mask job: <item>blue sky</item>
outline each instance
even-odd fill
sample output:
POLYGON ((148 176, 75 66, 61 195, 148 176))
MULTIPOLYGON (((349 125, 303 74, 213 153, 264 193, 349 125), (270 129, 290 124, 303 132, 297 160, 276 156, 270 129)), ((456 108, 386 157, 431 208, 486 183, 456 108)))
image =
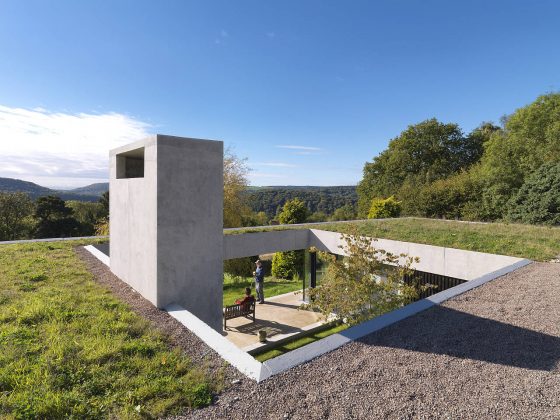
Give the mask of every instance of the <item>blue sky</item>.
POLYGON ((560 1, 275 1, 61 1, 1 0, 0 5, 0 176, 21 178, 56 187, 74 187, 107 179, 107 150, 151 132, 223 140, 239 157, 247 157, 252 185, 348 185, 359 181, 364 163, 374 157, 408 125, 433 117, 445 122, 457 122, 467 133, 483 121, 498 121, 501 116, 533 101, 539 94, 560 89, 560 1))

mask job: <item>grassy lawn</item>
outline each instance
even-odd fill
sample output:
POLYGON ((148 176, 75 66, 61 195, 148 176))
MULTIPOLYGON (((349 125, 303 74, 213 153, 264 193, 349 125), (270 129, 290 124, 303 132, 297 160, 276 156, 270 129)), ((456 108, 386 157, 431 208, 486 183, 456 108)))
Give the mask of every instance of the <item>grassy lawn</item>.
MULTIPOLYGON (((251 287, 253 295, 256 297, 254 279, 251 277, 234 277, 228 275, 224 276, 223 297, 223 306, 233 305, 236 299, 238 299, 244 296, 246 287, 251 287)), ((266 298, 294 291, 301 290, 302 286, 302 280, 289 280, 279 279, 272 277, 266 277, 264 284, 264 294, 266 298)))
POLYGON ((194 366, 186 355, 171 348, 166 338, 95 282, 72 249, 78 242, 53 242, 0 246, 0 418, 120 418, 155 417, 174 413, 182 408, 203 406, 211 403, 211 395, 219 389, 220 381, 216 376, 211 377, 203 366, 194 366))
MULTIPOLYGON (((374 237, 420 243, 526 258, 539 261, 547 261, 560 254, 560 228, 514 224, 491 223, 487 224, 465 223, 439 220, 408 218, 350 223, 332 223, 323 225, 307 226, 313 228, 343 232, 349 231, 352 225, 356 225, 362 234, 374 237)), ((250 229, 227 230, 225 234, 234 234, 255 231, 250 229)), ((307 228, 304 224, 297 228, 307 228)), ((287 229, 285 226, 276 229, 287 229)))
POLYGON ((254 353, 254 356, 258 361, 263 362, 267 360, 281 355, 288 352, 339 332, 348 328, 347 324, 341 324, 337 325, 334 325, 318 331, 300 335, 292 341, 282 344, 264 351, 261 353, 254 353))

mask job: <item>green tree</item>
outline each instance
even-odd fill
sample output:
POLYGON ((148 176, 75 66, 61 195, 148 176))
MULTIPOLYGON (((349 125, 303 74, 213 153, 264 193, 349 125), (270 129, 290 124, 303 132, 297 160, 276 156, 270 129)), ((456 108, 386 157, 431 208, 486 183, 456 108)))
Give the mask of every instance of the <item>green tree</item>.
MULTIPOLYGON (((395 309, 409 303, 418 297, 418 288, 413 284, 404 282, 404 275, 412 275, 411 264, 419 260, 404 254, 395 255, 376 248, 374 241, 370 238, 364 237, 355 230, 350 234, 343 234, 344 243, 343 250, 347 256, 343 260, 331 258, 327 271, 321 281, 321 286, 310 290, 310 296, 311 306, 321 312, 325 318, 330 318, 334 313, 340 320, 345 320, 349 325, 354 325, 395 309)), ((328 255, 322 257, 327 259, 328 255)))
POLYGON ((98 201, 101 206, 102 210, 100 216, 100 218, 108 218, 109 216, 109 191, 105 191, 101 196, 98 201))
POLYGON ((37 221, 35 236, 39 238, 70 237, 79 235, 80 231, 80 223, 72 216, 73 212, 71 208, 67 207, 65 201, 55 196, 46 196, 37 199, 34 216, 37 221))
POLYGON ((317 212, 315 212, 308 216, 306 221, 310 223, 324 222, 327 221, 328 216, 323 212, 319 211, 317 212))
POLYGON ((516 194, 510 201, 508 205, 508 218, 509 220, 532 224, 560 225, 560 163, 545 163, 528 177, 525 182, 516 194))
POLYGON ((424 186, 420 191, 417 202, 418 214, 424 217, 430 217, 452 219, 480 220, 485 218, 478 209, 480 206, 480 198, 482 190, 482 185, 475 176, 473 172, 463 171, 462 172, 424 186))
POLYGON ((304 202, 298 198, 287 201, 284 205, 279 215, 278 219, 281 224, 294 224, 303 223, 307 220, 308 214, 308 210, 304 202))
POLYGON ((401 210, 401 202, 397 201, 394 196, 392 196, 385 199, 380 198, 376 198, 372 200, 371 206, 368 215, 368 219, 392 218, 399 217, 401 210))
POLYGON ((304 267, 304 251, 296 251, 278 252, 274 254, 272 261, 272 274, 274 277, 286 279, 292 279, 298 276, 302 276, 304 267))
POLYGON ((330 218, 331 221, 337 221, 354 220, 356 217, 356 210, 354 206, 347 204, 341 207, 340 207, 335 210, 330 218))
MULTIPOLYGON (((296 274, 299 275, 303 273, 304 265, 304 251, 296 251, 278 252, 274 254, 272 264, 272 275, 279 278, 293 278, 296 274)), ((281 224, 291 224, 304 223, 308 216, 308 210, 304 202, 297 198, 286 202, 277 218, 281 224)))
POLYGON ((248 185, 247 175, 249 171, 245 159, 238 158, 231 150, 227 149, 224 153, 223 172, 223 180, 224 184, 223 197, 223 226, 227 228, 243 226, 243 220, 247 220, 250 213, 246 198, 246 189, 248 185))
POLYGON ((483 201, 486 213, 492 218, 496 219, 504 216, 507 211, 507 202, 514 196, 524 183, 526 178, 546 162, 560 162, 560 93, 552 93, 538 97, 533 103, 516 111, 511 115, 505 118, 503 130, 494 132, 486 143, 480 170, 484 182, 483 201))
POLYGON ((0 192, 0 241, 22 239, 28 238, 32 228, 32 222, 29 217, 33 212, 33 204, 27 194, 19 192, 0 192))
POLYGON ((398 136, 390 141, 388 148, 364 166, 363 178, 357 186, 358 198, 358 211, 360 218, 367 215, 373 198, 380 197, 387 197, 393 195, 402 200, 403 198, 399 191, 407 183, 416 189, 420 186, 448 176, 472 165, 479 156, 479 140, 475 137, 465 137, 457 124, 447 124, 441 123, 434 118, 409 127, 398 136))
POLYGON ((102 204, 98 202, 86 202, 73 200, 66 202, 66 206, 72 209, 72 215, 80 224, 79 235, 88 236, 95 234, 96 226, 105 220, 104 216, 105 212, 102 204))
POLYGON ((265 212, 261 211, 262 212, 257 212, 249 211, 249 213, 243 216, 242 225, 245 226, 264 226, 268 224, 268 217, 265 212))

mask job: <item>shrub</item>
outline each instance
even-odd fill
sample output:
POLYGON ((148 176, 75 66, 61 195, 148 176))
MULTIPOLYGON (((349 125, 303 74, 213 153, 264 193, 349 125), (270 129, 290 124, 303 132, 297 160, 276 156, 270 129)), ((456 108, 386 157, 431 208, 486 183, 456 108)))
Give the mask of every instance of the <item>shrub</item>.
POLYGON ((532 224, 560 225, 560 163, 548 163, 543 165, 529 176, 516 195, 508 202, 508 212, 507 217, 509 220, 532 224))
POLYGON ((286 252, 278 252, 274 254, 272 262, 272 275, 278 278, 293 279, 293 278, 302 274, 304 270, 304 251, 288 251, 286 252))
POLYGON ((258 259, 258 255, 253 257, 247 257, 232 259, 224 260, 224 266, 223 271, 233 276, 247 277, 251 275, 255 268, 254 262, 258 259))
POLYGON ((369 219, 387 218, 398 217, 401 212, 401 202, 397 201, 394 196, 391 196, 386 199, 377 198, 373 199, 370 208, 368 216, 369 219))
POLYGON ((303 223, 306 221, 309 212, 304 202, 297 198, 295 199, 287 201, 284 205, 280 214, 278 218, 280 224, 292 224, 303 223))
POLYGON ((473 208, 470 204, 479 202, 482 191, 482 185, 468 172, 462 172, 448 178, 436 181, 430 184, 424 186, 421 190, 416 204, 418 208, 418 214, 425 217, 431 217, 453 219, 479 219, 483 218, 479 211, 476 211, 476 207, 480 208, 480 205, 473 208))
POLYGON ((353 228, 350 234, 342 234, 345 243, 342 247, 347 255, 343 260, 331 259, 326 272, 321 281, 321 287, 309 289, 311 307, 320 311, 326 320, 334 314, 340 319, 351 325, 357 324, 410 303, 419 296, 419 292, 426 289, 404 281, 404 276, 413 274, 411 267, 412 263, 419 262, 418 258, 411 257, 405 254, 392 254, 376 248, 374 242, 369 238, 360 235, 357 229, 353 228))

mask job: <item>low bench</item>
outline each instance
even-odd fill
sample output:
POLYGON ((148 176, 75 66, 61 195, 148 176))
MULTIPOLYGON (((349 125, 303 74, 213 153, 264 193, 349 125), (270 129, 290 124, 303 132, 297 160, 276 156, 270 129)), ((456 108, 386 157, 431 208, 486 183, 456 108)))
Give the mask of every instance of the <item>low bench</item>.
POLYGON ((255 322, 255 312, 256 302, 254 301, 250 303, 248 303, 231 305, 224 308, 223 316, 224 322, 224 331, 226 328, 226 320, 241 317, 252 317, 253 322, 255 322))

